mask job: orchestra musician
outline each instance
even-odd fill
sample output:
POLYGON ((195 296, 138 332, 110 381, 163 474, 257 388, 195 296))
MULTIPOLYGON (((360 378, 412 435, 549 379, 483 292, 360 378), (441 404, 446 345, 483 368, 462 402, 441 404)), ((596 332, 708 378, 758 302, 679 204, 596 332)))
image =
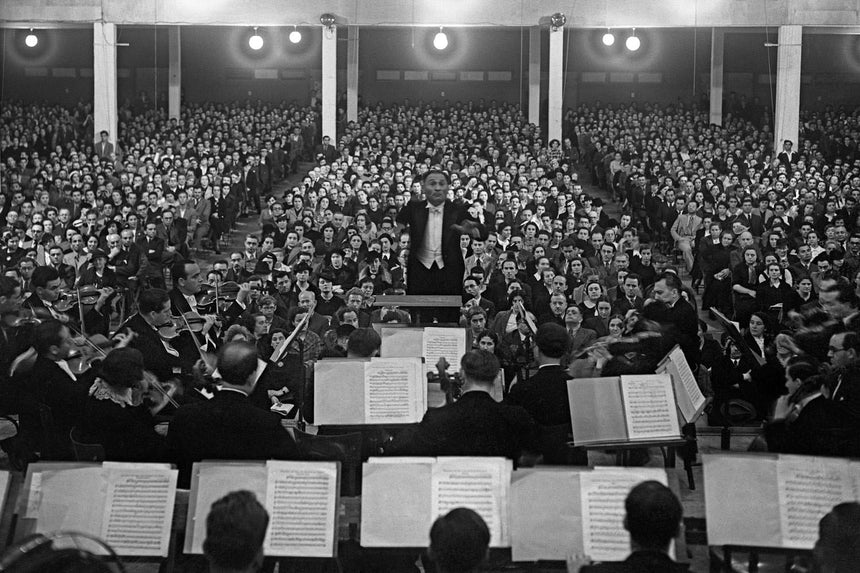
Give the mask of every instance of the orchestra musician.
POLYGON ((120 327, 134 333, 135 337, 129 346, 138 349, 143 354, 145 369, 153 373, 159 380, 164 381, 171 379, 183 373, 183 361, 178 350, 173 346, 171 342, 159 333, 159 328, 172 324, 171 307, 170 297, 166 291, 152 288, 142 290, 138 300, 139 310, 120 327))

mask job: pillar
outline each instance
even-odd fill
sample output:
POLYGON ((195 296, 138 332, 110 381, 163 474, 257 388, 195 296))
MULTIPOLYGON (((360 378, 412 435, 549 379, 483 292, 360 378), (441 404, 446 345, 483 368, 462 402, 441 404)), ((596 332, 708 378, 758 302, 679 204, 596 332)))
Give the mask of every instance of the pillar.
POLYGON ((540 100, 541 96, 540 92, 541 78, 541 28, 538 26, 532 26, 529 30, 529 53, 528 82, 528 117, 529 123, 540 125, 540 100))
POLYGON ((800 147, 798 143, 801 81, 801 64, 802 26, 798 25, 779 26, 777 65, 775 112, 775 136, 774 149, 782 149, 782 142, 787 139, 793 141, 795 151, 800 147))
POLYGON ((710 106, 709 123, 722 126, 722 104, 724 89, 724 45, 725 33, 723 29, 712 28, 711 60, 710 73, 710 88, 709 92, 710 106))
POLYGON ((563 48, 564 26, 556 29, 551 27, 550 32, 549 67, 548 104, 548 118, 547 143, 554 139, 562 140, 563 92, 563 48))
POLYGON ((357 121, 358 117, 358 94, 359 72, 359 27, 352 25, 348 27, 347 60, 347 121, 357 121))
POLYGON ((103 130, 108 131, 110 141, 115 144, 117 140, 117 69, 116 46, 116 24, 110 23, 95 22, 93 42, 94 50, 94 67, 93 76, 94 86, 93 137, 94 141, 99 141, 99 133, 103 130))
POLYGON ((337 26, 328 27, 322 26, 322 132, 320 136, 331 136, 333 143, 338 141, 336 130, 337 114, 337 88, 336 84, 337 74, 337 26))
POLYGON ((171 26, 169 29, 169 68, 168 79, 169 83, 168 90, 168 111, 170 119, 179 119, 181 110, 181 39, 179 26, 171 26))

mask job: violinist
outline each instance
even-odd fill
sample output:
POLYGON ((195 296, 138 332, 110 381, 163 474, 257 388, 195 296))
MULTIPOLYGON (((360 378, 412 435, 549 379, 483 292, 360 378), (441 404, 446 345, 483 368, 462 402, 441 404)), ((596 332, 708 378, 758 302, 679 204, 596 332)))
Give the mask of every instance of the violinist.
POLYGON ((144 289, 140 294, 138 301, 139 310, 121 326, 136 334, 133 341, 129 346, 140 350, 144 357, 144 363, 145 369, 153 373, 160 380, 165 381, 178 375, 182 374, 182 363, 179 352, 171 343, 159 334, 159 327, 172 324, 170 298, 167 292, 161 289, 144 289))
MULTIPOLYGON (((174 316, 184 315, 191 312, 199 314, 197 295, 201 289, 201 271, 199 265, 192 261, 176 262, 171 269, 174 286, 169 293, 172 312, 174 316)), ((220 326, 220 322, 213 313, 203 316, 205 322, 197 337, 201 344, 208 350, 214 352, 217 346, 218 330, 220 326)), ((182 354, 183 347, 194 343, 192 337, 184 334, 183 340, 176 345, 182 354)), ((193 356, 197 356, 197 351, 192 348, 193 356)))
MULTIPOLYGON (((33 342, 37 357, 25 389, 29 410, 35 423, 39 418, 37 412, 39 403, 50 407, 54 425, 54 441, 58 446, 55 459, 71 459, 71 449, 68 437, 70 430, 77 422, 83 412, 84 403, 92 376, 89 372, 79 376, 73 373, 67 361, 70 357, 74 345, 69 328, 57 320, 50 319, 42 322, 34 327, 33 342)), ((33 435, 42 435, 48 430, 44 428, 33 435)))
POLYGON ((132 348, 115 348, 109 352, 96 370, 97 376, 88 391, 88 397, 84 402, 84 415, 81 420, 81 429, 84 440, 102 444, 105 449, 106 459, 112 461, 133 461, 152 462, 166 459, 166 444, 163 436, 158 434, 154 416, 168 403, 168 396, 154 391, 149 385, 144 369, 144 358, 139 350, 132 348))
POLYGON ((62 312, 55 308, 55 304, 60 299, 62 282, 57 270, 51 267, 43 266, 35 269, 31 278, 33 294, 27 300, 25 304, 39 317, 53 318, 61 322, 66 323, 70 321, 70 317, 66 312, 62 312))

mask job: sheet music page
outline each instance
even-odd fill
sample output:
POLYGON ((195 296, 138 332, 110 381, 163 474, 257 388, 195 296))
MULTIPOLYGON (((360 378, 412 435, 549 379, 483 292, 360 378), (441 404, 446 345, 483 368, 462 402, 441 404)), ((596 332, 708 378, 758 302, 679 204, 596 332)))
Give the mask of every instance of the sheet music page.
POLYGON ((338 491, 338 473, 337 464, 333 462, 294 462, 269 460, 267 464, 267 483, 266 506, 270 513, 270 521, 264 547, 267 556, 331 557, 335 555, 337 543, 335 525, 338 491))
POLYGON ((571 468, 526 468, 514 471, 511 489, 511 530, 512 560, 518 562, 545 560, 565 560, 568 556, 583 553, 579 472, 571 468))
POLYGON ((849 461, 849 472, 851 476, 853 492, 853 500, 859 502, 860 502, 860 461, 849 461))
POLYGON ((675 346, 666 358, 666 360, 658 370, 658 373, 665 372, 669 374, 672 379, 678 406, 686 422, 692 422, 699 409, 703 406, 706 400, 699 387, 696 378, 679 346, 675 346))
POLYGON ((426 385, 422 378, 422 366, 420 358, 375 358, 364 364, 365 423, 371 424, 418 423, 426 410, 426 385))
POLYGON ((680 431, 677 416, 677 411, 671 379, 668 374, 657 374, 653 375, 630 375, 621 377, 621 387, 629 440, 640 439, 680 437, 680 431))
POLYGON ((462 328, 425 327, 423 338, 423 356, 425 360, 425 371, 436 372, 436 365, 440 357, 444 357, 449 365, 448 372, 456 372, 459 367, 461 358, 466 352, 466 330, 462 328))
POLYGON ((105 470, 107 485, 107 491, 100 537, 120 555, 167 556, 176 494, 178 470, 151 468, 142 465, 137 468, 126 467, 105 470))
POLYGON ((47 533, 59 530, 72 530, 100 537, 105 499, 105 481, 101 465, 85 468, 58 470, 46 470, 33 475, 33 484, 30 491, 31 497, 28 509, 36 519, 36 533, 47 533), (39 475, 37 487, 35 478, 39 475), (34 502, 33 497, 38 497, 34 502))
POLYGON ((359 425, 365 423, 365 364, 368 360, 339 358, 319 360, 314 367, 314 423, 319 426, 326 425, 359 425))
POLYGON ((507 461, 501 458, 439 458, 433 468, 431 505, 432 521, 458 507, 466 507, 472 509, 484 519, 491 533, 490 547, 503 547, 509 545, 505 520, 508 503, 508 485, 504 482, 509 480, 507 461))
POLYGON ((596 561, 622 561, 630 554, 630 537, 623 525, 625 513, 624 502, 631 489, 640 482, 652 480, 668 485, 667 477, 664 470, 657 468, 606 468, 599 471, 584 472, 580 474, 583 542, 584 553, 596 561))
POLYGON ((381 458, 371 457, 363 466, 362 486, 361 543, 362 547, 422 547, 428 544, 431 524, 431 479, 435 458, 403 457, 381 458))
POLYGON ((853 499, 854 493, 847 460, 794 456, 780 456, 777 466, 777 484, 781 509, 780 518, 783 546, 793 548, 812 549, 818 537, 818 527, 820 519, 836 505, 853 499))
POLYGON ((422 328, 396 327, 386 326, 382 325, 380 331, 381 340, 380 357, 385 358, 410 357, 422 357, 424 340, 424 333, 422 328))
POLYGON ((186 553, 202 554, 206 531, 206 519, 213 503, 231 492, 239 490, 247 490, 252 492, 260 503, 265 503, 266 497, 266 483, 267 475, 265 463, 209 462, 199 463, 200 472, 193 516, 189 516, 189 520, 193 522, 193 532, 192 539, 186 539, 186 553))

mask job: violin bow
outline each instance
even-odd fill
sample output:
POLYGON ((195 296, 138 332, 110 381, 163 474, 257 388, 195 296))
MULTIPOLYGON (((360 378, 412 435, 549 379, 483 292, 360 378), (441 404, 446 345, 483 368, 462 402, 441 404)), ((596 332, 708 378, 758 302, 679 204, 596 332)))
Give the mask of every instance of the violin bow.
MULTIPOLYGON (((201 346, 200 342, 195 333, 192 329, 188 320, 184 313, 181 313, 181 316, 192 337, 201 359, 209 367, 209 359, 204 352, 201 346)), ((217 297, 216 299, 216 305, 217 303, 217 297)))
POLYGON ((304 317, 289 336, 276 348, 272 355, 272 361, 276 362, 280 360, 286 352, 289 345, 295 338, 304 326, 309 320, 312 313, 311 312, 307 312, 304 317))
POLYGON ((80 287, 76 287, 76 292, 78 308, 79 317, 82 335, 86 338, 85 322, 84 318, 84 314, 81 296, 80 291, 80 287))

